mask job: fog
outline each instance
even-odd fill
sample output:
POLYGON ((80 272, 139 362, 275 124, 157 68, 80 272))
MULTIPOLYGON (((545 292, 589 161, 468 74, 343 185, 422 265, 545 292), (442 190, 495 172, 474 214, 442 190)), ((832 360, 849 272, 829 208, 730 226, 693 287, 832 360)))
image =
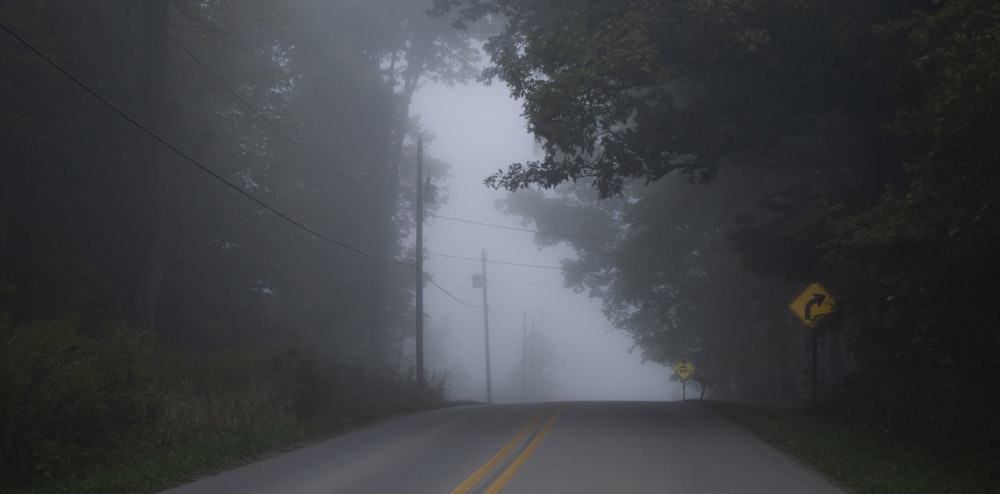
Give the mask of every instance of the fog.
MULTIPOLYGON (((667 381, 672 372, 657 363, 643 362, 626 334, 612 329, 601 310, 601 302, 564 287, 560 269, 532 268, 489 262, 487 266, 489 304, 498 319, 490 318, 491 357, 494 401, 517 401, 521 398, 519 377, 524 314, 554 344, 559 364, 551 370, 555 388, 544 398, 554 400, 647 400, 680 399, 678 384, 667 381)), ((526 130, 519 103, 511 98, 505 85, 472 83, 451 87, 441 84, 427 84, 416 93, 412 109, 432 136, 426 151, 453 166, 446 182, 448 201, 437 215, 441 216, 529 230, 533 225, 497 210, 496 201, 509 193, 484 187, 484 178, 511 163, 538 158, 539 152, 533 138, 526 130)), ((424 270, 443 288, 465 302, 481 306, 483 293, 472 285, 472 275, 481 271, 479 262, 436 256, 440 254, 478 259, 485 248, 489 260, 559 268, 561 259, 574 258, 576 252, 565 246, 537 248, 532 233, 429 217, 424 242, 429 256, 424 270)), ((431 284, 426 289, 427 339, 440 347, 427 350, 427 368, 450 373, 453 398, 486 400, 482 310, 464 306, 431 284)))
POLYGON ((115 445, 152 443, 166 448, 260 430, 338 430, 389 414, 471 401, 680 400, 675 365, 688 370, 686 398, 823 406, 860 424, 953 442, 993 440, 1000 394, 988 391, 1000 377, 997 316, 987 306, 997 295, 1000 81, 997 68, 1000 5, 980 0, 832 2, 437 0, 54 1, 4 0, 0 19, 0 403, 17 403, 0 409, 0 475, 18 482, 98 470, 94 458, 116 458, 115 445))

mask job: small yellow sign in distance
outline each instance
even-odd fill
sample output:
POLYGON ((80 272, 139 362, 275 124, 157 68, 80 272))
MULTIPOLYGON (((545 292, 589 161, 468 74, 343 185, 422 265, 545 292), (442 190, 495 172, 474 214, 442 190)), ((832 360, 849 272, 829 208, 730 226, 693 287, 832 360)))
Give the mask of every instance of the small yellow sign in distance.
POLYGON ((797 316, 809 327, 814 327, 818 319, 827 314, 834 312, 835 308, 835 302, 832 296, 818 283, 812 283, 792 301, 788 308, 797 316))
POLYGON ((686 380, 694 371, 695 369, 694 365, 689 362, 685 360, 683 360, 676 363, 673 367, 673 369, 682 380, 686 380))

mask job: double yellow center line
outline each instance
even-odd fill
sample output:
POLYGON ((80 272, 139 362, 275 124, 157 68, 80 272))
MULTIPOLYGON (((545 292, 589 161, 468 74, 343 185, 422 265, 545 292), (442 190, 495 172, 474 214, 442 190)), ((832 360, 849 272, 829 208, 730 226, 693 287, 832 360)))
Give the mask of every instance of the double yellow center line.
POLYGON ((496 479, 483 491, 489 494, 498 493, 514 475, 544 438, 565 408, 565 403, 555 407, 551 406, 545 408, 533 418, 531 422, 525 427, 508 443, 489 460, 454 490, 450 494, 464 494, 480 483, 487 474, 494 471, 498 464, 502 461, 534 431, 533 436, 514 461, 509 464, 496 479), (548 413, 552 412, 547 420, 540 430, 536 427, 548 413))

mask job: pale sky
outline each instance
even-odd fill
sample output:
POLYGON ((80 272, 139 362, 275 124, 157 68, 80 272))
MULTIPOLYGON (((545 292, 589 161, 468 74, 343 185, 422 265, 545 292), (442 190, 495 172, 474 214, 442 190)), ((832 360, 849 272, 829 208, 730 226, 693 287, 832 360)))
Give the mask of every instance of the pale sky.
MULTIPOLYGON (((666 381, 671 373, 656 363, 641 363, 638 351, 629 354, 630 340, 623 332, 612 330, 600 310, 600 302, 562 287, 561 271, 495 264, 487 264, 489 304, 498 317, 499 325, 491 318, 490 323, 494 401, 503 400, 501 387, 509 393, 513 374, 520 364, 522 323, 525 312, 544 325, 545 336, 554 342, 563 366, 557 373, 558 399, 662 400, 680 398, 676 384, 666 381)), ((428 84, 416 94, 412 110, 435 137, 426 147, 427 153, 454 166, 446 186, 449 200, 438 215, 521 228, 520 218, 507 216, 495 208, 495 202, 507 193, 488 189, 481 183, 485 177, 511 163, 537 158, 533 138, 527 133, 519 104, 510 98, 503 84, 450 87, 428 84)), ((442 325, 447 325, 447 356, 427 354, 429 369, 447 368, 453 375, 455 398, 485 399, 485 382, 482 310, 463 306, 431 285, 425 289, 426 311, 429 316, 428 339, 441 338, 442 325)), ((565 246, 540 250, 533 243, 533 234, 429 218, 425 232, 425 246, 429 253, 478 258, 484 248, 490 260, 557 267, 561 259, 575 255, 565 246)), ((472 287, 472 275, 480 271, 480 263, 432 256, 424 268, 442 287, 466 302, 481 305, 482 291, 472 287)))

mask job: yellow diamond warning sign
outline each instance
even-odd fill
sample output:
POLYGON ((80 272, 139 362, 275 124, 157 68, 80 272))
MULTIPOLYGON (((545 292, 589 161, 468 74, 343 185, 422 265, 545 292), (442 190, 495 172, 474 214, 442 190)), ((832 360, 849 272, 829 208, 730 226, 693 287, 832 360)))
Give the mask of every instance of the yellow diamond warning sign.
POLYGON ((673 367, 673 369, 678 376, 683 380, 685 380, 693 373, 695 369, 694 365, 689 362, 685 360, 683 360, 676 363, 673 367))
POLYGON ((794 313, 809 327, 813 327, 819 318, 834 311, 835 309, 835 301, 825 289, 817 283, 812 283, 802 292, 797 296, 789 306, 789 309, 794 313))

